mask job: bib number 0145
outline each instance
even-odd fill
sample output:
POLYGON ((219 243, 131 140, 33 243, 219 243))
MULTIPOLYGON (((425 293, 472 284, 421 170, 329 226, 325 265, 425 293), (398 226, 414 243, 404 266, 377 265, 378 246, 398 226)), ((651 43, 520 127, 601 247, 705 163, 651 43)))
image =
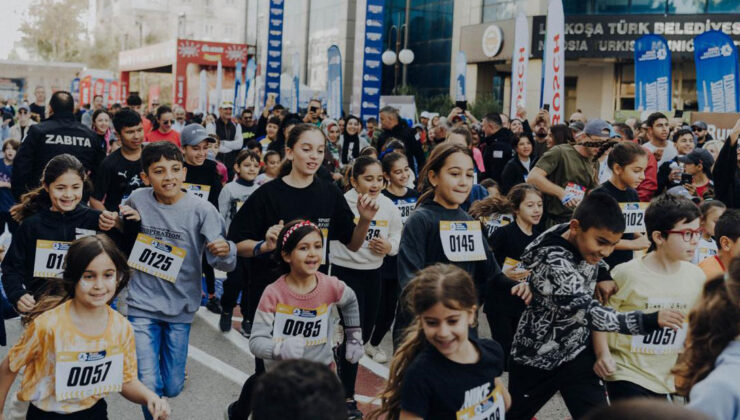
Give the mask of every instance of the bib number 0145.
POLYGON ((465 235, 457 235, 449 237, 450 247, 451 252, 475 252, 475 244, 474 235, 470 234, 465 235))

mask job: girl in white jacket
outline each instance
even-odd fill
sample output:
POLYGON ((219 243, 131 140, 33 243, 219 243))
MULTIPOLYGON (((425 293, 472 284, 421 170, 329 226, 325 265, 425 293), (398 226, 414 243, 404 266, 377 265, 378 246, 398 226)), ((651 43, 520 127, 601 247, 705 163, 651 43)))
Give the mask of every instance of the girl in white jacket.
MULTIPOLYGON (((381 287, 381 268, 385 255, 397 255, 402 229, 401 213, 392 201, 380 193, 385 185, 381 163, 372 157, 361 156, 354 161, 350 175, 350 180, 353 188, 345 194, 345 199, 358 219, 357 200, 358 194, 366 194, 378 201, 379 208, 370 226, 365 242, 357 252, 353 252, 338 241, 332 241, 330 246, 331 252, 330 260, 331 264, 330 274, 339 278, 354 290, 358 300, 362 330, 363 342, 367 342, 373 330, 380 301, 381 287)), ((348 401, 352 399, 355 393, 355 382, 357 374, 357 364, 346 363, 343 355, 345 343, 339 347, 339 374, 345 390, 345 395, 348 401)))

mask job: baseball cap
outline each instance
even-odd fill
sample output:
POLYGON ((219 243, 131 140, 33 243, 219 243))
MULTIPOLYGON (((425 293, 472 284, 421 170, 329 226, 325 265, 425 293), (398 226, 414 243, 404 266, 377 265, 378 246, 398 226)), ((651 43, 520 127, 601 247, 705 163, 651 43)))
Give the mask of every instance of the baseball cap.
POLYGON ((200 143, 205 140, 214 143, 216 142, 216 139, 210 135, 202 125, 198 124, 190 124, 185 126, 180 134, 180 140, 182 146, 194 146, 200 143))
POLYGON ((30 108, 29 105, 25 104, 23 104, 18 107, 19 112, 21 110, 26 110, 24 111, 30 112, 30 108))
POLYGON ((707 130, 707 124, 701 121, 695 121, 691 126, 692 130, 694 128, 698 128, 702 130, 707 130))
POLYGON ((602 137, 606 137, 610 136, 611 127, 608 123, 603 120, 599 119, 592 119, 587 122, 584 127, 583 132, 588 135, 598 136, 602 137))
POLYGON ((712 155, 706 150, 702 148, 696 148, 691 152, 684 156, 678 157, 678 161, 684 163, 689 163, 698 165, 700 162, 704 168, 710 169, 714 163, 714 159, 712 155))
POLYGON ((431 115, 428 111, 424 111, 420 113, 420 118, 424 118, 431 119, 431 115))
POLYGON ((581 132, 584 130, 585 126, 583 122, 579 121, 574 121, 570 123, 569 124, 569 128, 577 132, 581 132))
POLYGON ((233 103, 234 102, 225 100, 226 101, 222 101, 219 107, 219 109, 233 108, 233 103))

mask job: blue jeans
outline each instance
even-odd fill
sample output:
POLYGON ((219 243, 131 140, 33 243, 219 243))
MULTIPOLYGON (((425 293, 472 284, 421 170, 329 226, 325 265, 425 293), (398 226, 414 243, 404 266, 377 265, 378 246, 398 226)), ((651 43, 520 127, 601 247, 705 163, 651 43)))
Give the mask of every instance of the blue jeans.
MULTIPOLYGON (((184 386, 189 337, 191 323, 170 323, 150 318, 128 316, 133 328, 135 337, 138 369, 138 377, 142 383, 159 396, 174 397, 180 393, 184 386)), ((144 417, 148 420, 152 419, 146 407, 143 405, 144 417)))

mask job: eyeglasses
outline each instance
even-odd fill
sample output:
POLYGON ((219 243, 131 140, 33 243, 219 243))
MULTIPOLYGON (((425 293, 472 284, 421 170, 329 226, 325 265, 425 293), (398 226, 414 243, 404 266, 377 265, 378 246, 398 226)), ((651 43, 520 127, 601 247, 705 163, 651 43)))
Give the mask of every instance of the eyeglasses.
POLYGON ((704 131, 703 129, 698 127, 694 127, 693 130, 695 132, 699 132, 704 131))
POLYGON ((166 120, 162 121, 162 124, 174 124, 175 122, 175 120, 166 120))
POLYGON ((698 240, 701 236, 703 232, 703 228, 696 228, 698 229, 672 230, 662 232, 667 235, 670 234, 677 234, 682 235, 684 242, 690 242, 694 240, 698 240))
POLYGON ((320 108, 316 107, 309 107, 309 111, 311 112, 315 112, 320 108))

